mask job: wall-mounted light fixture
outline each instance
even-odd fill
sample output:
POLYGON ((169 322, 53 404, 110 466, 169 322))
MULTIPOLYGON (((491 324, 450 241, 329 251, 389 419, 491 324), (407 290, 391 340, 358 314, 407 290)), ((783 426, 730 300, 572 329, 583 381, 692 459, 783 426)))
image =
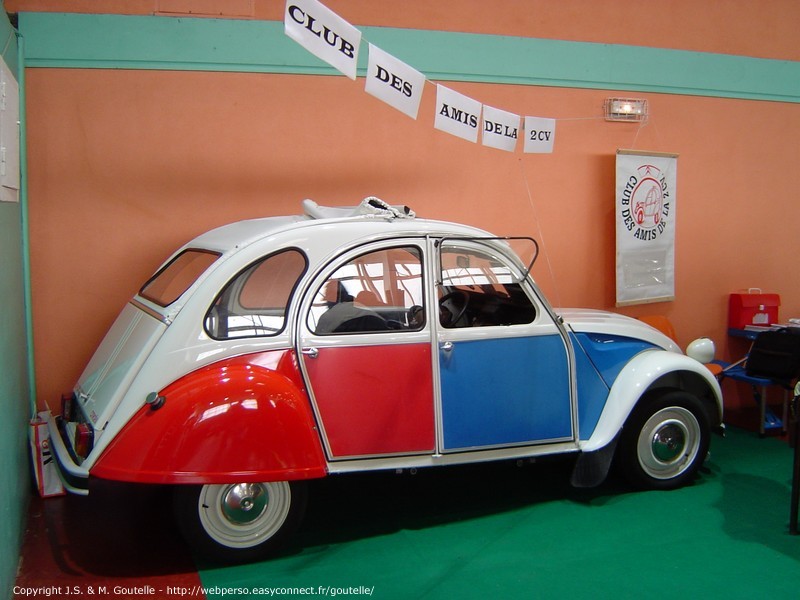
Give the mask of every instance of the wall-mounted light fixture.
POLYGON ((606 121, 635 122, 643 122, 647 121, 648 115, 648 105, 647 100, 641 99, 617 98, 607 98, 604 103, 604 113, 606 121))

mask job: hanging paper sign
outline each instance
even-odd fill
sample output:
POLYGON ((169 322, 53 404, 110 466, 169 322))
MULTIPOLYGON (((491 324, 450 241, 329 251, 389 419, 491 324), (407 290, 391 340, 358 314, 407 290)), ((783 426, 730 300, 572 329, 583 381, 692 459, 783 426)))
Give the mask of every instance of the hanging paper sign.
POLYGON ((361 40, 361 32, 316 0, 288 0, 286 4, 285 17, 285 34, 315 55, 340 71, 351 79, 355 79, 359 48, 361 40))
MULTIPOLYGON (((515 151, 519 137, 524 137, 523 149, 525 153, 552 153, 554 148, 556 120, 529 116, 524 117, 524 127, 520 130, 521 116, 488 106, 437 83, 436 113, 434 123, 435 128, 474 143, 478 142, 478 134, 482 131, 482 145, 511 152, 515 151)), ((352 79, 356 79, 359 50, 362 38, 361 32, 317 0, 287 0, 284 17, 285 33, 302 46, 352 79)), ((420 72, 370 43, 365 91, 414 119, 417 118, 426 77, 420 72)))
POLYGON ((526 116, 525 119, 525 132, 524 153, 553 153, 556 121, 554 119, 526 116))
POLYGON ((484 105, 483 110, 483 135, 482 139, 483 145, 494 148, 512 152, 516 149, 521 120, 521 116, 492 107, 484 105))
POLYGON ((434 124, 435 128, 472 142, 477 142, 482 107, 481 103, 441 85, 437 85, 436 114, 434 124))
POLYGON ((642 303, 674 300, 674 248, 675 244, 677 155, 618 150, 616 164, 616 301, 618 306, 642 303))
POLYGON ((368 71, 365 87, 365 91, 383 101, 412 118, 416 120, 423 91, 425 80, 425 75, 372 44, 369 44, 369 54, 368 71))

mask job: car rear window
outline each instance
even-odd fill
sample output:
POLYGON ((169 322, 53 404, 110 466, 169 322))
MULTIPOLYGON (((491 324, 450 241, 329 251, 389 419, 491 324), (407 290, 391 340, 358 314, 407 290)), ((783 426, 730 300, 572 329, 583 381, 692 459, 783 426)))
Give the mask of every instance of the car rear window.
POLYGON ((189 249, 182 252, 174 258, 141 287, 139 295, 161 306, 166 307, 176 301, 217 259, 220 255, 219 253, 202 250, 189 249))

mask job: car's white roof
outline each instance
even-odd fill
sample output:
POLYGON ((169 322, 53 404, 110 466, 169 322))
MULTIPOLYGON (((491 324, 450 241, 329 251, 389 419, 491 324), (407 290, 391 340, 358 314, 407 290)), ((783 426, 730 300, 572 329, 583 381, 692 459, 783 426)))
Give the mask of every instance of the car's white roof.
POLYGON ((421 219, 417 220, 413 211, 405 207, 391 206, 375 197, 368 197, 357 206, 343 207, 323 207, 310 200, 304 200, 302 204, 304 215, 268 217, 245 220, 221 226, 200 235, 187 244, 183 248, 199 248, 216 251, 224 254, 241 249, 251 244, 280 232, 321 224, 365 222, 373 222, 376 230, 391 222, 407 222, 410 229, 419 230, 428 229, 432 223, 437 223, 436 229, 467 235, 490 235, 483 231, 464 225, 421 219))
POLYGON ((264 237, 293 226, 304 221, 309 221, 310 217, 294 215, 296 216, 269 217, 252 219, 235 222, 218 227, 202 234, 193 239, 187 246, 217 251, 224 253, 232 249, 246 246, 264 237))

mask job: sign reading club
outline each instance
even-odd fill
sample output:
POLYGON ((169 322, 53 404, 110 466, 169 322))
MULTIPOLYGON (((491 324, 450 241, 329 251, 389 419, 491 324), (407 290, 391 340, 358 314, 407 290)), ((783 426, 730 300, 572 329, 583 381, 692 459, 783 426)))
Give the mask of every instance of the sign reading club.
POLYGON ((356 79, 356 69, 361 36, 360 31, 316 0, 298 0, 287 3, 286 16, 284 21, 286 34, 318 57, 327 62, 352 79, 356 79))
POLYGON ((349 58, 355 58, 355 46, 326 25, 319 25, 314 17, 306 13, 296 5, 291 5, 288 10, 291 17, 295 22, 303 26, 312 34, 320 38, 328 45, 344 54, 349 58))

